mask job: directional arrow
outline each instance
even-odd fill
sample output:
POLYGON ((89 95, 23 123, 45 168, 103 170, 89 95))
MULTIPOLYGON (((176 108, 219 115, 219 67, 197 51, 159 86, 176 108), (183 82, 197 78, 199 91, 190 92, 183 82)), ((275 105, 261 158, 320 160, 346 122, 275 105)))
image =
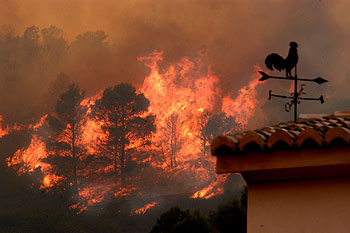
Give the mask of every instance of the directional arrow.
MULTIPOLYGON (((264 81, 268 79, 273 79, 290 80, 295 80, 295 78, 291 77, 281 77, 271 76, 262 71, 257 71, 263 76, 258 80, 260 81, 264 81)), ((322 84, 326 82, 328 82, 328 80, 326 80, 321 77, 316 77, 318 78, 311 79, 297 78, 298 81, 310 81, 314 82, 318 84, 322 84)))
POLYGON ((327 80, 326 80, 320 77, 313 79, 313 81, 319 84, 322 84, 329 81, 327 80))
POLYGON ((272 77, 270 76, 264 72, 262 71, 258 71, 258 73, 259 73, 263 76, 258 80, 260 81, 264 81, 272 77))

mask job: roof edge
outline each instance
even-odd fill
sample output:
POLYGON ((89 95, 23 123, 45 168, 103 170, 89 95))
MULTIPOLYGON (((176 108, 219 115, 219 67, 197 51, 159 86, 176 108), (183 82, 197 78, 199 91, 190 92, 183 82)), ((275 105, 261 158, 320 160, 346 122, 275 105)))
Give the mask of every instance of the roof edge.
POLYGON ((216 151, 221 147, 225 146, 229 147, 232 151, 235 151, 237 149, 237 145, 239 140, 233 136, 227 135, 220 135, 222 136, 217 136, 213 141, 211 145, 211 153, 214 157, 216 155, 216 151))

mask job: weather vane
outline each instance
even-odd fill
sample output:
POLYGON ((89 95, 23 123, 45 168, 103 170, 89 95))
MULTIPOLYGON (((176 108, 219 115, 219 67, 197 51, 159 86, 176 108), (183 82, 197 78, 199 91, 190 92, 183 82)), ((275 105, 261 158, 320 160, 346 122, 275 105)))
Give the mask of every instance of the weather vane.
POLYGON ((318 84, 322 84, 329 81, 319 77, 312 79, 297 78, 297 69, 298 55, 297 50, 298 44, 295 42, 290 42, 290 47, 288 55, 285 59, 276 53, 272 53, 266 57, 265 62, 266 67, 271 70, 275 69, 279 71, 286 70, 286 77, 279 77, 271 76, 262 71, 258 71, 262 76, 258 81, 263 81, 268 79, 272 79, 293 80, 294 82, 294 93, 290 96, 279 95, 273 94, 271 90, 269 90, 269 101, 273 97, 284 98, 291 99, 291 102, 285 104, 285 109, 288 113, 294 104, 294 121, 297 122, 297 105, 301 103, 301 100, 319 100, 323 105, 324 99, 322 95, 318 98, 312 98, 300 97, 304 94, 306 94, 304 91, 305 84, 301 84, 301 87, 299 91, 297 85, 298 81, 303 81, 314 82, 318 84), (294 78, 291 73, 291 72, 294 67, 295 73, 294 78))

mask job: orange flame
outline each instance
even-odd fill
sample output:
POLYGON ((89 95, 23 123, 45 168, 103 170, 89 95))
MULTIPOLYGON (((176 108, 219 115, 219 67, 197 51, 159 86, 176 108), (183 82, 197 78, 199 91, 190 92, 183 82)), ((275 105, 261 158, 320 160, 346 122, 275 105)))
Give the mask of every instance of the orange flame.
POLYGON ((3 119, 1 115, 0 116, 0 138, 8 134, 9 133, 8 129, 3 129, 2 127, 2 123, 3 119))
POLYGON ((134 214, 139 214, 137 215, 145 214, 147 210, 148 210, 153 207, 157 205, 158 203, 159 202, 155 201, 154 202, 147 204, 144 206, 132 212, 131 215, 134 214))
POLYGON ((13 131, 18 130, 19 130, 23 127, 21 126, 20 126, 16 124, 12 126, 11 127, 7 125, 6 127, 3 127, 2 122, 3 122, 3 118, 0 114, 0 138, 1 138, 6 135, 7 135, 13 131))
POLYGON ((19 175, 23 174, 27 172, 30 173, 39 168, 43 174, 43 178, 41 188, 47 188, 51 187, 57 183, 57 182, 63 178, 51 173, 51 165, 44 162, 43 163, 43 159, 47 158, 46 146, 38 137, 37 135, 33 135, 31 142, 28 148, 19 150, 15 152, 15 153, 12 157, 7 159, 8 166, 18 167, 18 173, 19 175))
POLYGON ((58 175, 48 173, 48 174, 45 175, 43 179, 42 184, 40 187, 41 189, 45 188, 49 188, 54 186, 56 184, 62 179, 64 178, 61 176, 56 176, 58 175))
MULTIPOLYGON (((91 119, 87 116, 86 117, 86 122, 82 129, 83 133, 81 140, 79 143, 83 145, 87 150, 89 154, 94 154, 96 151, 96 145, 99 139, 102 139, 105 135, 101 128, 101 122, 96 122, 95 120, 91 119)), ((81 106, 83 106, 87 107, 87 115, 91 113, 92 109, 93 105, 94 106, 97 99, 101 98, 103 91, 99 91, 98 93, 90 97, 86 98, 81 102, 81 106)))
MULTIPOLYGON (((212 156, 203 154, 202 128, 210 113, 214 113, 223 110, 227 115, 235 117, 239 124, 246 125, 249 118, 253 115, 258 102, 256 98, 258 81, 257 76, 253 76, 248 85, 240 89, 237 97, 233 99, 229 96, 222 97, 221 91, 219 87, 219 78, 212 73, 210 66, 205 65, 206 53, 200 52, 198 58, 192 59, 185 57, 178 63, 164 64, 160 67, 163 60, 163 52, 153 52, 149 56, 137 58, 151 70, 138 91, 143 94, 151 101, 148 113, 156 116, 155 122, 156 130, 151 139, 151 145, 143 146, 139 140, 132 141, 128 149, 141 147, 148 152, 138 163, 148 163, 159 172, 158 176, 163 176, 179 177, 189 181, 184 188, 194 194, 190 198, 203 198, 207 199, 223 193, 223 186, 228 176, 215 175, 215 160, 212 156), (164 158, 159 160, 159 156, 152 156, 156 153, 161 154, 164 158), (210 183, 207 187, 203 188, 204 184, 210 183)), ((88 167, 78 172, 80 176, 95 176, 95 180, 89 181, 78 189, 81 202, 70 207, 80 209, 80 212, 86 210, 88 206, 94 205, 103 201, 107 193, 116 198, 143 192, 141 182, 129 182, 127 187, 121 188, 121 184, 112 176, 114 168, 110 163, 98 168, 88 167), (108 177, 101 181, 101 177, 108 177)), ((8 166, 18 166, 18 173, 31 172, 39 167, 44 175, 41 188, 51 187, 64 178, 52 173, 50 165, 41 161, 47 157, 47 153, 45 145, 38 136, 34 135, 28 148, 17 151, 12 158, 8 160, 8 166)), ((83 127, 84 135, 79 143, 85 147, 88 155, 98 156, 97 149, 98 140, 106 136, 101 127, 101 123, 90 119, 87 114, 85 123, 83 127)), ((87 107, 89 115, 96 100, 102 96, 102 91, 93 96, 85 99, 81 104, 87 107)), ((155 201, 133 212, 135 214, 142 214, 159 203, 155 201)), ((30 126, 34 129, 38 129, 48 115, 44 115, 38 124, 30 126)), ((255 70, 261 70, 256 65, 255 70)), ((139 176, 133 179, 141 179, 139 176)))
POLYGON ((170 153, 169 145, 173 143, 173 150, 178 156, 175 160, 178 165, 184 168, 190 164, 185 163, 198 159, 201 147, 201 143, 199 138, 200 130, 200 120, 204 117, 203 112, 213 112, 216 103, 220 96, 220 90, 218 86, 219 79, 210 71, 210 67, 206 67, 202 61, 205 54, 200 54, 200 57, 192 61, 185 56, 178 64, 170 64, 163 70, 160 69, 159 64, 163 59, 162 52, 153 52, 150 56, 137 58, 151 69, 149 76, 145 78, 142 86, 139 90, 150 100, 150 105, 149 112, 156 116, 156 132, 153 136, 152 140, 154 144, 161 148, 169 155, 170 153), (168 138, 172 131, 173 142, 168 138), (174 140, 178 141, 176 146, 174 140))
POLYGON ((43 162, 41 160, 47 157, 45 144, 35 135, 32 136, 31 142, 28 148, 24 150, 20 150, 16 151, 12 158, 7 161, 9 166, 14 166, 18 165, 22 163, 25 164, 18 170, 19 174, 22 174, 26 172, 33 172, 35 169, 40 168, 43 170, 49 170, 50 165, 43 162))
POLYGON ((252 75, 251 79, 247 86, 242 87, 238 92, 238 96, 234 99, 229 96, 224 96, 222 103, 222 111, 226 113, 227 115, 235 117, 238 124, 245 125, 248 123, 249 118, 253 115, 255 110, 258 103, 257 97, 257 92, 256 88, 259 83, 262 84, 258 80, 259 76, 257 71, 262 70, 257 64, 254 68, 255 72, 252 75))
POLYGON ((227 179, 227 176, 223 175, 219 176, 217 176, 217 179, 213 181, 210 185, 194 193, 190 198, 194 198, 193 199, 197 198, 201 198, 208 199, 216 195, 219 195, 223 193, 224 191, 223 186, 227 179))
MULTIPOLYGON (((25 149, 21 149, 17 150, 11 158, 7 158, 7 162, 8 166, 17 167, 19 175, 26 173, 32 173, 35 169, 40 169, 43 175, 42 183, 40 188, 48 188, 54 186, 57 182, 64 178, 51 173, 52 168, 50 164, 43 162, 43 159, 47 158, 47 153, 45 144, 35 133, 31 139, 30 145, 25 149)), ((29 125, 28 127, 36 130, 43 125, 46 118, 48 117, 46 113, 39 121, 39 122, 33 125, 29 125)))

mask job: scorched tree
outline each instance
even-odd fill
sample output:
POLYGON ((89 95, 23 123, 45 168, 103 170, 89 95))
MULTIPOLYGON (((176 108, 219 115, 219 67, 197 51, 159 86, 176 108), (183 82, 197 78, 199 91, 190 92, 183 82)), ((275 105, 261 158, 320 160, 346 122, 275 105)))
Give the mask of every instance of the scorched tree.
POLYGON ((123 186, 126 186, 126 179, 125 175, 126 171, 126 164, 129 154, 127 153, 127 149, 133 141, 138 140, 145 142, 147 141, 143 140, 155 130, 154 123, 154 115, 143 116, 147 111, 150 104, 149 100, 141 93, 140 94, 136 93, 136 89, 131 85, 126 83, 121 83, 121 84, 105 89, 101 98, 96 101, 94 110, 91 115, 98 121, 102 122, 102 128, 106 135, 101 141, 102 148, 113 156, 113 163, 116 176, 119 170, 123 186))
POLYGON ((54 170, 58 176, 62 176, 67 183, 64 187, 71 186, 75 196, 78 201, 79 197, 78 168, 79 159, 82 155, 83 150, 79 144, 83 132, 82 127, 84 124, 87 107, 82 106, 81 103, 85 96, 85 92, 80 90, 76 84, 71 84, 66 92, 61 94, 55 108, 56 114, 52 115, 48 115, 47 119, 49 130, 48 138, 46 144, 50 154, 47 159, 47 162, 51 164, 54 170))

